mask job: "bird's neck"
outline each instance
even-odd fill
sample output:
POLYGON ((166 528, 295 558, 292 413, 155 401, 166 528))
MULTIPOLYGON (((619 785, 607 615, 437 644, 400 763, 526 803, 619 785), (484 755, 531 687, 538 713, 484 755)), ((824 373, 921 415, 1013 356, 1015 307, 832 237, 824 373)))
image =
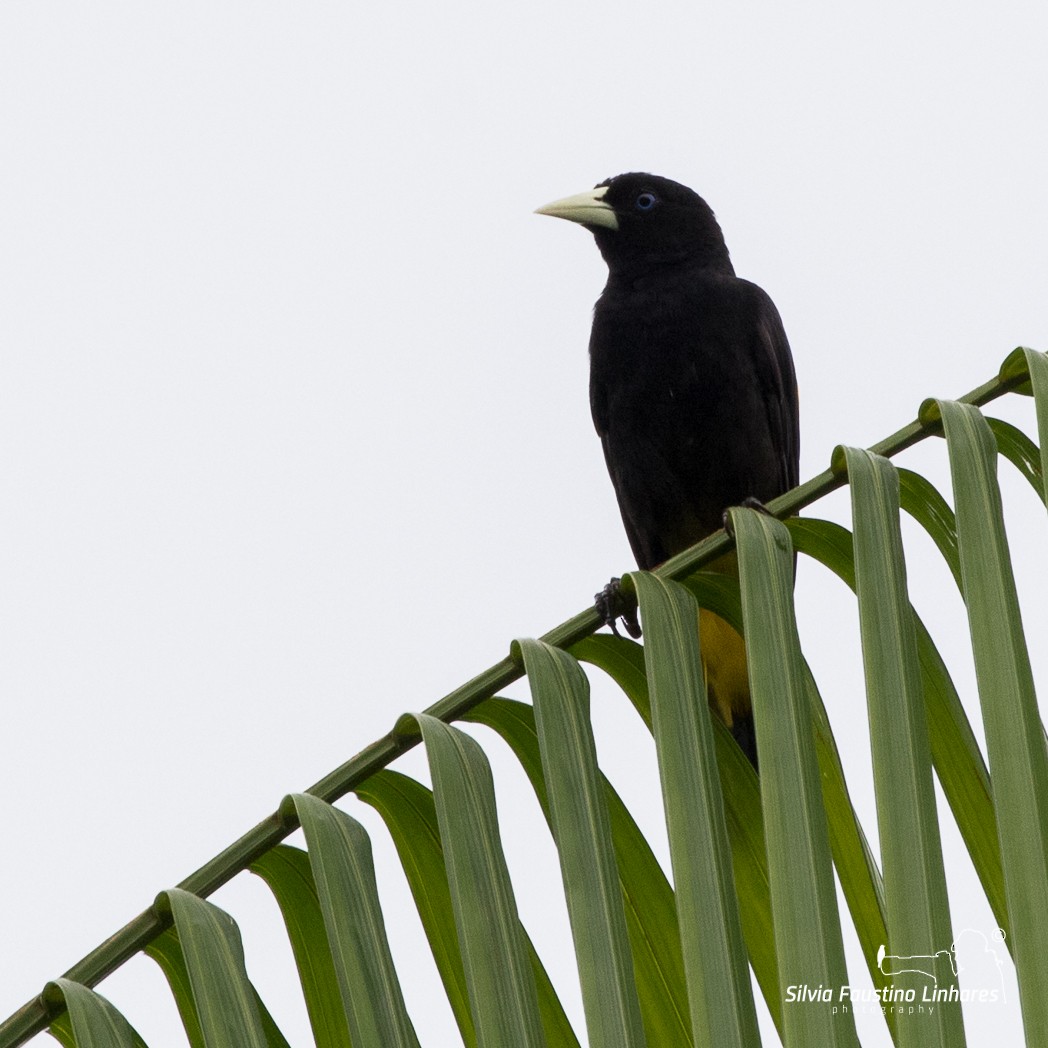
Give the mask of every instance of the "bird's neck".
POLYGON ((668 282, 690 281, 714 277, 735 277, 735 271, 725 248, 721 255, 697 257, 690 255, 676 258, 617 261, 609 265, 608 287, 631 287, 641 283, 658 284, 668 282))

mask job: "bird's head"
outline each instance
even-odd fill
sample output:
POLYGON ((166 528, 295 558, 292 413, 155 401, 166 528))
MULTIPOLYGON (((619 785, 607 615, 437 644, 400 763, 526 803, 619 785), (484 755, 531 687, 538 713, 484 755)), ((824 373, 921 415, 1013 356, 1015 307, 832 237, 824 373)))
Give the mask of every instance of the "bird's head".
POLYGON ((705 201, 691 189, 669 179, 645 173, 625 173, 606 180, 592 190, 562 199, 537 209, 537 213, 577 222, 591 231, 612 274, 649 270, 654 267, 677 264, 697 265, 729 273, 733 272, 722 233, 713 212, 705 201))

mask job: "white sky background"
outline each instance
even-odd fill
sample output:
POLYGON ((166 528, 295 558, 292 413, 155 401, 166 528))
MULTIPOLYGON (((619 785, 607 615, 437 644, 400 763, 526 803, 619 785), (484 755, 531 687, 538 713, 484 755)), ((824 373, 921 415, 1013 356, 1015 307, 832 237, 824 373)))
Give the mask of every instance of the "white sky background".
MULTIPOLYGON (((1048 194, 1045 190, 1048 7, 1031 4, 480 4, 459 0, 433 5, 8 2, 0 6, 0 685, 3 695, 0 784, 7 811, 0 879, 0 1016, 8 1013, 269 812, 390 728, 400 711, 422 708, 505 654, 512 637, 539 634, 578 611, 631 560, 588 411, 586 339, 604 265, 585 231, 531 214, 534 207, 625 170, 653 170, 692 185, 718 212, 738 273, 763 285, 777 302, 795 351, 802 401, 802 477, 823 470, 835 443, 871 444, 911 419, 924 396, 958 396, 987 379, 1017 343, 1048 349, 1048 194)), ((800 582, 802 632, 840 741, 864 824, 875 838, 853 604, 814 568, 800 582)), ((580 1017, 555 862, 522 777, 491 743, 523 916, 574 1017, 580 1017)), ((292 1044, 312 1043, 275 907, 261 882, 245 875, 214 897, 243 924, 251 975, 292 1044)), ((392 938, 423 1043, 458 1043, 383 831, 365 811, 376 840, 392 938)), ((654 758, 620 697, 596 685, 598 743, 611 775, 664 856, 654 778, 622 770, 654 758)), ((185 1043, 158 970, 139 958, 101 986, 154 1046, 185 1043)), ((918 538, 910 553, 916 601, 939 639, 966 626, 951 580, 918 538)), ((1008 466, 1002 466, 1018 568, 1043 567, 1044 511, 1008 466)), ((955 926, 993 927, 964 860, 952 892, 955 926)), ((1010 1014, 970 1014, 969 1045, 1017 1042, 1014 996, 1010 1014)), ((1023 592, 1029 636, 1045 636, 1044 595, 1028 582, 1023 592)), ((980 734, 967 656, 943 644, 980 734)), ((939 442, 907 460, 944 478, 939 442)), ((865 1045, 887 1043, 878 1019, 861 1026, 865 1045)), ((1028 404, 994 411, 1033 426, 1028 404)), ((1046 654, 1035 645, 1035 670, 1048 682, 1046 654)), ((397 767, 425 776, 418 753, 397 767)), ((814 512, 846 512, 843 497, 814 512)))

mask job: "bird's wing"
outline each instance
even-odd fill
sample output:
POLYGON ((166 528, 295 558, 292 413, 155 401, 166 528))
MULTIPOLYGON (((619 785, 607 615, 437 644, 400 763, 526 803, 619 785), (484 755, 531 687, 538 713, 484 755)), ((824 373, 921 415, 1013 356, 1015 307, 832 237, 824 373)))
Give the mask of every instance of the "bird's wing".
POLYGON ((769 296, 760 287, 750 284, 755 301, 753 314, 755 322, 754 347, 756 370, 761 385, 770 434, 778 453, 779 477, 782 493, 799 484, 799 411, 798 390, 791 351, 779 313, 769 296))

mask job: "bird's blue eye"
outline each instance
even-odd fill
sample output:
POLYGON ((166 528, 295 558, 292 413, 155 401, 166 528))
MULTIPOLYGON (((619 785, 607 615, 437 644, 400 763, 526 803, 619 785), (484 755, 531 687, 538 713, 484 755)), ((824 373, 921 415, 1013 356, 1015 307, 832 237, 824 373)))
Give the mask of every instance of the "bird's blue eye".
POLYGON ((644 212, 651 211, 657 203, 657 198, 652 192, 644 192, 639 194, 635 201, 635 206, 637 210, 644 212))

